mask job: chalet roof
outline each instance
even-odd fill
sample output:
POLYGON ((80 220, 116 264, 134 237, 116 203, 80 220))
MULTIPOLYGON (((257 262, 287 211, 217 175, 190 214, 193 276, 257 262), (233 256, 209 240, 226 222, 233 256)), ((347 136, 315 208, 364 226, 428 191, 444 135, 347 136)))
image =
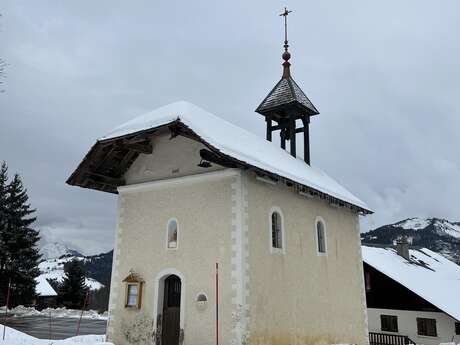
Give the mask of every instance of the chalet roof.
POLYGON ((37 295, 44 297, 48 297, 57 296, 56 292, 44 276, 39 276, 35 278, 36 283, 35 290, 37 295))
MULTIPOLYGON (((101 183, 85 182, 84 176, 90 168, 102 165, 96 160, 105 160, 108 154, 101 151, 103 147, 115 142, 120 142, 126 138, 133 138, 166 126, 180 126, 180 131, 186 131, 188 136, 196 138, 217 154, 222 155, 237 162, 241 166, 255 170, 259 173, 266 173, 279 177, 306 187, 313 194, 324 196, 356 208, 363 213, 373 213, 367 205, 319 169, 309 166, 302 160, 292 157, 288 152, 244 129, 228 122, 190 103, 182 101, 167 105, 127 122, 116 128, 103 137, 99 139, 76 170, 67 181, 69 184, 112 192, 116 192, 116 189, 106 189, 101 183)), ((121 170, 112 166, 108 166, 104 168, 107 173, 115 171, 119 172, 128 169, 124 166, 121 170)), ((133 161, 138 156, 134 155, 128 159, 118 156, 116 162, 133 161)), ((122 177, 114 175, 114 183, 116 178, 122 177)), ((106 152, 114 151, 108 148, 106 152)))
POLYGON ((279 81, 257 108, 255 112, 264 113, 273 110, 288 104, 297 103, 310 115, 320 114, 316 108, 290 75, 287 77, 282 77, 279 81))
POLYGON ((447 314, 460 321, 460 300, 459 296, 460 286, 460 266, 452 262, 441 255, 425 248, 409 250, 410 260, 407 260, 397 254, 395 249, 391 248, 381 248, 366 246, 362 246, 363 261, 378 271, 404 286, 422 298, 439 308, 447 314))

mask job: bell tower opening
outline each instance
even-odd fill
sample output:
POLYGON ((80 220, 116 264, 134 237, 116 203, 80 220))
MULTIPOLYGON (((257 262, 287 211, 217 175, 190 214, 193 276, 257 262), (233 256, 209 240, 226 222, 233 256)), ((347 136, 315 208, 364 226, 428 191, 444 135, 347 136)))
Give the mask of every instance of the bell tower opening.
POLYGON ((283 63, 283 73, 281 79, 269 93, 257 108, 256 112, 264 116, 266 121, 266 139, 272 142, 272 134, 276 131, 280 131, 280 144, 282 149, 286 149, 286 141, 289 141, 289 151, 292 156, 296 157, 296 133, 303 133, 304 161, 310 165, 310 144, 309 131, 310 117, 320 113, 297 84, 291 76, 290 67, 290 61, 291 55, 288 50, 287 19, 288 15, 292 12, 285 8, 284 12, 280 14, 284 19, 284 51, 282 55, 283 63), (296 126, 300 121, 300 127, 296 126))

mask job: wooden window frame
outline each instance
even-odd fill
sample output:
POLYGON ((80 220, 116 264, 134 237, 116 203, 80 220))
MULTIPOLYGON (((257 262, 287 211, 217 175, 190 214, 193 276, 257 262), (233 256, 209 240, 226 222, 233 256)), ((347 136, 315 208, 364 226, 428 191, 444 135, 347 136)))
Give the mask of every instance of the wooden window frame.
POLYGON ((438 337, 436 319, 430 318, 425 318, 417 317, 416 322, 417 320, 417 335, 421 336, 430 337, 438 337), (424 323, 428 321, 433 321, 434 325, 434 334, 428 334, 430 329, 429 328, 429 327, 424 323))
POLYGON ((381 327, 381 331, 388 332, 398 333, 399 332, 398 321, 398 317, 395 315, 390 315, 382 314, 380 315, 381 327))
POLYGON ((141 309, 142 303, 142 296, 144 281, 139 277, 140 276, 132 271, 131 271, 129 275, 123 280, 123 283, 125 283, 125 308, 130 309, 141 309), (132 305, 128 304, 129 294, 129 287, 132 286, 136 286, 137 288, 137 299, 136 303, 132 305))

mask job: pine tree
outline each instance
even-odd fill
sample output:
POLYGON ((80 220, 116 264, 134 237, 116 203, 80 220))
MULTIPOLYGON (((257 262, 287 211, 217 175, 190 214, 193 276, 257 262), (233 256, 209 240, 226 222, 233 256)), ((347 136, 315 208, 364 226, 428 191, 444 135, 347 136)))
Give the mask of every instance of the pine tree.
POLYGON ((85 284, 85 275, 80 262, 74 259, 66 266, 66 273, 59 292, 58 297, 58 303, 68 308, 73 309, 79 309, 83 306, 86 294, 88 290, 85 284))
POLYGON ((32 214, 36 211, 31 208, 28 199, 27 191, 24 187, 18 174, 15 174, 11 182, 4 188, 2 185, 7 178, 7 174, 6 164, 2 164, 0 172, 0 199, 4 204, 2 208, 2 218, 0 230, 0 276, 1 292, 6 290, 10 278, 14 287, 12 304, 16 305, 21 304, 30 304, 35 296, 35 278, 39 275, 38 262, 40 255, 37 248, 37 244, 39 240, 39 233, 30 226, 37 220, 32 214))
POLYGON ((7 293, 8 279, 3 273, 6 265, 7 259, 7 254, 6 245, 3 234, 4 234, 6 226, 6 200, 7 196, 8 174, 8 169, 6 163, 7 162, 3 162, 0 168, 0 305, 6 305, 5 297, 7 293))

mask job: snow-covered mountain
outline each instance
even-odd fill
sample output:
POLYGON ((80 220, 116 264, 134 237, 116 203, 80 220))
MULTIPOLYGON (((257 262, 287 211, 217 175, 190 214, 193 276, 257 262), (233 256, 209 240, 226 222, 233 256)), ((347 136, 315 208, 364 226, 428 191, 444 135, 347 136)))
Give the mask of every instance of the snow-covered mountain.
POLYGON ((396 227, 399 227, 408 230, 423 230, 427 229, 434 230, 438 235, 443 236, 451 236, 460 239, 460 222, 451 222, 447 220, 443 219, 435 218, 425 218, 427 219, 419 218, 411 218, 392 224, 396 227))
POLYGON ((406 235, 413 246, 422 246, 439 253, 460 265, 460 222, 452 222, 446 219, 434 218, 419 218, 415 217, 406 219, 392 224, 382 226, 366 233, 362 234, 362 243, 390 245, 394 243, 399 236, 406 235))
MULTIPOLYGON (((49 259, 44 261, 39 264, 39 268, 41 273, 40 278, 48 280, 55 280, 59 283, 62 282, 65 274, 64 267, 65 264, 75 259, 84 262, 87 258, 80 256, 74 256, 69 255, 58 258, 49 259)), ((86 285, 92 290, 97 290, 104 286, 102 284, 93 278, 87 277, 85 281, 86 285)))
MULTIPOLYGON (((84 267, 88 263, 93 261, 93 256, 86 257, 68 245, 61 241, 52 241, 47 237, 46 233, 43 233, 39 244, 40 254, 42 254, 42 262, 40 262, 39 267, 41 274, 38 279, 52 281, 54 280, 59 283, 62 281, 65 274, 64 269, 65 264, 75 259, 81 261, 84 267)), ((87 273, 86 284, 91 290, 97 290, 104 286, 104 284, 93 278, 87 273)))
POLYGON ((77 250, 73 249, 72 249, 67 245, 61 242, 54 241, 56 242, 49 242, 45 244, 41 244, 40 247, 40 254, 42 255, 42 259, 46 260, 51 259, 58 258, 65 255, 68 255, 80 257, 82 256, 77 250))

